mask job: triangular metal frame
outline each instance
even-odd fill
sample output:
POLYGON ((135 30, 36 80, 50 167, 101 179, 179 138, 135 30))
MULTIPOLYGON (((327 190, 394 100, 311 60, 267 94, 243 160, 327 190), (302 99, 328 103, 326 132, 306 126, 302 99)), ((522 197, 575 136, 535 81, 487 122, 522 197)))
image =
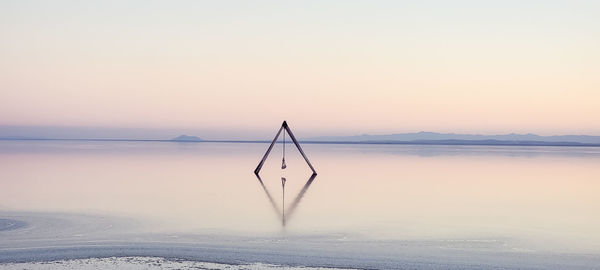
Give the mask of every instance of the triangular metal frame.
POLYGON ((281 133, 282 130, 285 129, 289 135, 295 145, 303 157, 314 174, 317 174, 315 170, 308 159, 289 127, 286 121, 283 121, 282 125, 266 152, 262 159, 254 171, 254 173, 258 175, 258 174, 262 168, 263 165, 271 151, 281 133))

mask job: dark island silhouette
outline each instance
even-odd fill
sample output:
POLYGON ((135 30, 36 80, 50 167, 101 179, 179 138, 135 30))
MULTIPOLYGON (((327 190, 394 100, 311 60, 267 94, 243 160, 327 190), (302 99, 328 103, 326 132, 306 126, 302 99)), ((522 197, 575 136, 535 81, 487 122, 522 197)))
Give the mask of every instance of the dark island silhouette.
POLYGON ((204 141, 204 140, 196 136, 181 135, 175 138, 171 139, 171 141, 189 142, 197 142, 204 141))

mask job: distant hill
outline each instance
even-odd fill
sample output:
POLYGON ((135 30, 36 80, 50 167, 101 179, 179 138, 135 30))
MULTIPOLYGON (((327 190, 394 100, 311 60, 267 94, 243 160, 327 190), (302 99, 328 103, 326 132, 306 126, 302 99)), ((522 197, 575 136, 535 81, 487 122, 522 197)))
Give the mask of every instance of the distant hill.
POLYGON ((175 138, 171 139, 171 141, 176 141, 191 142, 195 142, 204 141, 204 140, 196 136, 181 135, 175 138))
MULTIPOLYGON (((402 141, 391 141, 382 140, 378 141, 372 141, 350 142, 344 142, 350 144, 403 144, 426 145, 488 145, 511 146, 600 146, 600 144, 587 143, 571 142, 558 142, 536 141, 516 141, 494 140, 424 140, 402 141)), ((327 142, 330 143, 338 143, 336 142, 327 142)))
POLYGON ((336 142, 355 142, 353 143, 366 142, 372 143, 381 142, 386 142, 390 143, 397 142, 428 142, 426 141, 441 143, 444 141, 447 143, 462 141, 476 141, 500 144, 505 144, 508 142, 514 142, 517 144, 535 144, 535 142, 542 142, 562 144, 600 144, 600 136, 579 135, 542 136, 534 134, 513 134, 515 133, 500 135, 485 135, 463 134, 447 133, 423 132, 382 135, 367 135, 369 134, 350 136, 333 136, 315 137, 306 139, 303 141, 336 142))

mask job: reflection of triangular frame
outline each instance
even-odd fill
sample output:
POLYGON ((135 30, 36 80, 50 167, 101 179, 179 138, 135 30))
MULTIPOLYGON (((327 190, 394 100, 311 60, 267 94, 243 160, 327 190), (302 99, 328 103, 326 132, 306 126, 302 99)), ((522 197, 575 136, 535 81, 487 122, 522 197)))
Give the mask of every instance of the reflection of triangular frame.
POLYGON ((262 159, 254 171, 255 174, 258 174, 260 171, 269 154, 276 142, 282 130, 285 129, 289 135, 295 145, 303 157, 314 174, 316 174, 316 172, 305 154, 299 144, 295 137, 288 126, 287 122, 285 121, 284 121, 281 126, 275 137, 270 145, 262 159))
MULTIPOLYGON (((272 206, 276 213, 281 219, 283 227, 287 222, 295 211, 300 202, 318 174, 314 173, 309 178, 303 187, 296 196, 288 209, 287 216, 285 210, 285 200, 282 201, 282 209, 280 209, 272 196, 263 182, 259 174, 255 174, 261 186, 268 198, 272 206)), ((285 195, 285 189, 282 185, 283 191, 285 195)))

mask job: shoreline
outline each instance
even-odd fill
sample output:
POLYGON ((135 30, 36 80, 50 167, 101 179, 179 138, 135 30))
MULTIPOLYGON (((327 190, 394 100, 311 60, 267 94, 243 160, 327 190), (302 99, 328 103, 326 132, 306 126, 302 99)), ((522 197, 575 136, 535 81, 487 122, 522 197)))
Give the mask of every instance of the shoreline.
POLYGON ((230 264, 214 262, 210 262, 172 258, 141 256, 116 256, 114 257, 91 258, 56 260, 44 262, 27 262, 0 264, 1 269, 17 270, 26 269, 32 270, 43 269, 48 269, 48 264, 53 269, 144 269, 201 269, 224 270, 240 270, 257 269, 282 270, 355 270, 348 268, 334 268, 310 267, 298 266, 300 267, 259 263, 230 264))

